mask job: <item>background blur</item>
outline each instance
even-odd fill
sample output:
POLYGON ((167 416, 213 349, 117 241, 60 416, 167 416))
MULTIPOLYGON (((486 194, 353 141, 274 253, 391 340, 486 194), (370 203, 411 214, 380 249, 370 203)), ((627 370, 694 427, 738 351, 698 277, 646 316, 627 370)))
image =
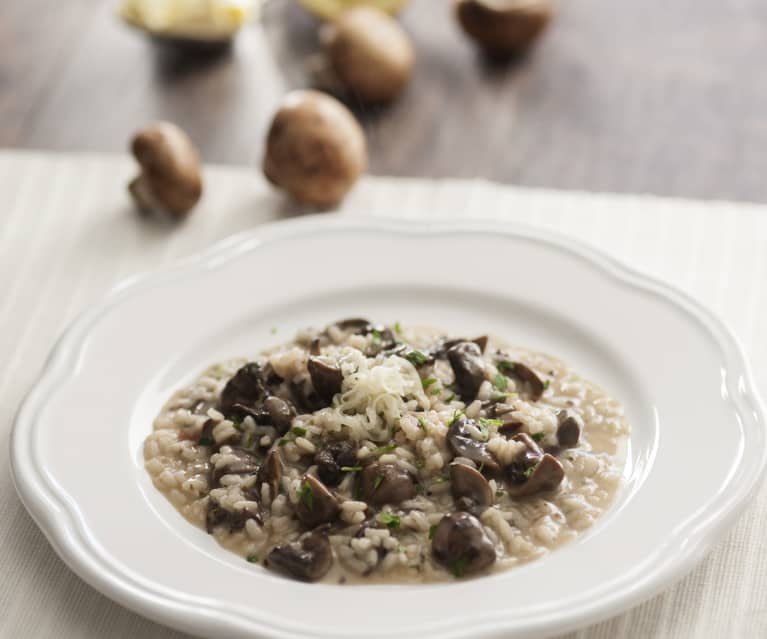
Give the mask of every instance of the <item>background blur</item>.
MULTIPOLYGON (((445 0, 412 0, 400 17, 415 43, 416 73, 402 96, 391 105, 370 110, 354 107, 369 134, 371 173, 416 176, 479 176, 519 185, 729 199, 767 202, 767 76, 764 66, 767 37, 767 3, 762 0, 568 0, 561 2, 559 14, 528 57, 511 65, 488 65, 460 30, 445 0)), ((103 0, 1 0, 0 5, 0 146, 62 150, 124 151, 133 131, 154 118, 170 119, 187 130, 207 161, 255 165, 261 160, 263 135, 278 101, 287 89, 309 86, 308 60, 317 49, 317 21, 291 0, 270 0, 259 21, 242 30, 230 51, 212 58, 157 46, 122 23, 115 15, 115 3, 103 0)))

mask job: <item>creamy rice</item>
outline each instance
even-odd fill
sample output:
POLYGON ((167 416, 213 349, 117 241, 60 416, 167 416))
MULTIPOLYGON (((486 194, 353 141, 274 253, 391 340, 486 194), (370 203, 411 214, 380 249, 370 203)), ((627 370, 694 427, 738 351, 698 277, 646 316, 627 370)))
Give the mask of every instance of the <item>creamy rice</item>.
POLYGON ((176 392, 164 406, 144 444, 145 465, 155 485, 192 524, 208 529, 221 545, 249 560, 298 578, 331 582, 430 582, 504 570, 546 554, 590 527, 609 506, 620 485, 628 428, 620 403, 551 356, 508 345, 497 338, 449 341, 443 332, 431 328, 375 326, 357 319, 299 333, 293 341, 250 360, 233 360, 211 366, 195 382, 176 392))

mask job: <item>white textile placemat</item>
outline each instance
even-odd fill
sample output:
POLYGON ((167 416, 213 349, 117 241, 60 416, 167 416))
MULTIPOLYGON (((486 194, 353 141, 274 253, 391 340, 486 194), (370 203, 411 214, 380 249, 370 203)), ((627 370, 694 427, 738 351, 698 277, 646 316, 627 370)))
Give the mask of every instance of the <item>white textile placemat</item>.
MULTIPOLYGON (((50 348, 68 322, 120 280, 200 250, 237 231, 300 213, 265 184, 255 168, 208 167, 204 201, 185 223, 173 228, 135 215, 124 189, 135 168, 128 157, 0 151, 0 441, 7 443, 15 410, 37 375, 50 348)), ((513 220, 570 234, 682 289, 710 307, 727 322, 746 347, 763 398, 767 390, 767 206, 517 189, 478 181, 364 178, 342 207, 350 215, 400 216, 410 218, 440 216, 513 220)), ((739 524, 692 574, 660 596, 616 618, 570 636, 592 639, 654 638, 767 637, 767 495, 764 488, 739 524)), ((83 583, 58 559, 19 501, 12 486, 6 457, 0 469, 0 637, 58 637, 163 638, 183 636, 122 609, 83 583)))

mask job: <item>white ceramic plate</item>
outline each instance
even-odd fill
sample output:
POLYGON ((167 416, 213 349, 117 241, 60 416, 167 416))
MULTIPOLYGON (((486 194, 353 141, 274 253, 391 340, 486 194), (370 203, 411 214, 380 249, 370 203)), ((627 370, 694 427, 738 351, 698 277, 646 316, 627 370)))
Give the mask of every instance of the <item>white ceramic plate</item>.
POLYGON ((689 570, 743 509, 764 467, 765 423, 744 358, 733 338, 717 320, 690 299, 568 239, 517 227, 369 222, 325 216, 264 227, 226 242, 200 257, 122 287, 82 317, 65 334, 17 416, 12 443, 13 472, 21 499, 60 555, 76 573, 111 598, 148 617, 192 633, 221 636, 350 639, 409 637, 432 639, 542 636, 608 617, 656 593, 689 570), (188 524, 153 487, 142 465, 142 444, 161 405, 173 390, 191 380, 208 364, 230 356, 250 354, 291 337, 295 329, 353 315, 439 325, 458 333, 494 332, 516 343, 555 354, 622 400, 633 428, 624 486, 613 507, 589 533, 544 558, 500 575, 440 585, 348 587, 304 584, 278 577, 221 549, 210 536, 188 524))

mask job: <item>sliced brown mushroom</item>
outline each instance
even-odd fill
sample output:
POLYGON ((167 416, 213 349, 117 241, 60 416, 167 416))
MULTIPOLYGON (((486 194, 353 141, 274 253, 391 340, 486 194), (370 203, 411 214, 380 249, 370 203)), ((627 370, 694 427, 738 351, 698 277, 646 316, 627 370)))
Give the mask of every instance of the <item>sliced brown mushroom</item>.
POLYGON ((416 493, 415 484, 411 474, 406 470, 393 464, 386 464, 374 463, 365 467, 360 474, 359 479, 360 492, 364 500, 373 505, 380 506, 387 504, 397 504, 414 497, 416 493))
POLYGON ((533 401, 539 400, 543 394, 546 388, 546 384, 534 370, 521 362, 500 361, 497 367, 505 374, 521 381, 529 385, 530 393, 533 401))
POLYGON ((516 406, 502 402, 492 402, 487 409, 487 416, 498 420, 502 423, 498 426, 498 433, 504 437, 509 438, 518 433, 525 428, 525 423, 513 416, 513 412, 516 410, 516 406))
POLYGON ((219 502, 211 497, 208 500, 206 515, 206 530, 210 534, 219 526, 226 525, 231 533, 243 529, 248 520, 254 520, 261 526, 263 522, 260 514, 257 509, 247 508, 229 510, 222 507, 219 502))
POLYGON ((250 362, 241 367, 227 383, 222 391, 219 404, 221 412, 227 416, 237 413, 236 405, 248 406, 252 407, 265 396, 266 392, 261 375, 261 368, 258 363, 250 362))
POLYGON ((556 432, 558 444, 562 447, 567 448, 573 447, 577 445, 583 428, 583 422, 581 417, 575 413, 571 413, 566 410, 560 410, 557 415, 558 423, 558 427, 556 432))
POLYGON ((261 488, 264 483, 268 484, 270 489, 270 500, 274 500, 279 493, 280 483, 283 471, 283 466, 278 449, 273 449, 267 455, 264 461, 261 465, 256 475, 256 480, 253 489, 254 494, 257 500, 260 500, 262 495, 261 488))
POLYGON ((268 415, 270 424, 274 427, 278 434, 282 435, 290 429, 293 419, 296 415, 296 411, 293 405, 288 401, 275 396, 268 396, 263 403, 263 408, 268 415))
POLYGON ((343 441, 329 443, 319 451, 315 457, 315 462, 317 465, 317 473, 319 477, 326 486, 333 487, 337 486, 343 478, 345 473, 344 468, 356 467, 357 463, 356 451, 354 447, 350 442, 343 441))
POLYGON ((224 454, 224 462, 211 465, 209 481, 210 487, 213 488, 220 486, 220 481, 223 476, 228 475, 248 475, 255 474, 259 468, 258 460, 254 455, 244 449, 234 448, 229 452, 224 454))
POLYGON ((498 464, 496 460, 488 450, 485 442, 481 442, 474 439, 469 432, 468 427, 471 425, 477 426, 475 422, 463 415, 456 417, 450 422, 447 435, 447 440, 450 447, 455 455, 467 458, 482 466, 490 472, 494 472, 498 470, 498 464))
POLYGON ((316 357, 313 356, 308 358, 307 367, 314 388, 320 398, 329 404, 335 395, 341 392, 343 377, 342 371, 339 367, 329 364, 316 357))
POLYGON ((485 379, 485 366, 480 347, 475 342, 459 342, 447 350, 447 358, 453 370, 458 393, 463 401, 468 403, 475 399, 482 383, 485 379))
POLYGON ((509 494, 514 497, 528 496, 540 492, 553 490, 558 487, 564 478, 564 469, 561 463, 550 454, 544 453, 535 441, 528 434, 520 433, 511 439, 525 444, 525 450, 516 457, 512 463, 505 468, 506 481, 509 494))
POLYGON ((301 523, 308 528, 314 528, 321 524, 331 522, 337 516, 339 509, 338 501, 331 491, 318 479, 311 475, 305 474, 301 479, 301 483, 298 493, 299 500, 295 507, 296 514, 301 523))
POLYGON ((488 482, 482 474, 474 468, 465 464, 453 462, 449 465, 452 495, 459 509, 475 513, 481 511, 493 504, 493 494, 488 482))
POLYGON ((460 511, 445 515, 440 521, 435 530, 432 540, 432 552, 435 559, 444 565, 457 577, 479 572, 489 568, 496 559, 495 549, 492 542, 488 537, 480 521, 474 516, 466 512, 460 511))
POLYGON ((306 535, 297 541, 280 545, 273 548, 268 555, 264 564, 267 568, 274 570, 303 581, 316 581, 322 578, 331 568, 333 561, 332 549, 326 535, 318 531, 306 535))

